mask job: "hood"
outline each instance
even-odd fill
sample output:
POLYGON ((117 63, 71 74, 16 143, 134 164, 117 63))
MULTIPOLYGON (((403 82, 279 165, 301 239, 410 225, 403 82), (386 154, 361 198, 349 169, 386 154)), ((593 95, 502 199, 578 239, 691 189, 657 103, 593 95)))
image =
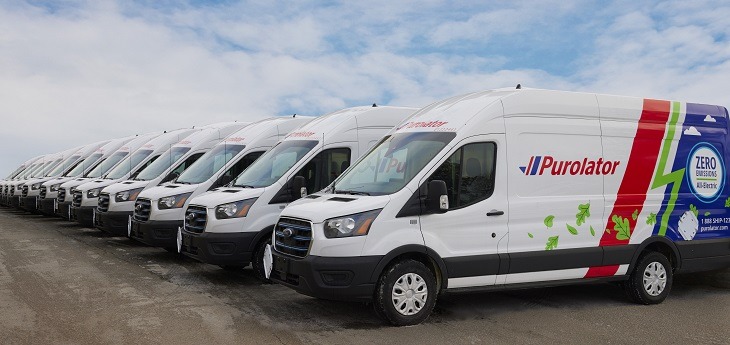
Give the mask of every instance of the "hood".
POLYGON ((368 211, 376 209, 384 208, 391 200, 389 195, 377 196, 366 196, 342 194, 313 194, 302 198, 288 205, 281 214, 281 217, 292 217, 310 220, 314 223, 320 223, 327 219, 349 215, 368 211))
POLYGON ((106 193, 112 194, 145 187, 149 184, 149 181, 141 181, 125 180, 127 181, 118 182, 108 186, 102 190, 106 193))
POLYGON ((68 181, 64 183, 59 187, 69 189, 78 186, 84 184, 90 180, 87 178, 75 178, 73 179, 68 181))
POLYGON ((55 177, 57 178, 53 178, 43 183, 43 186, 49 187, 53 185, 59 184, 63 184, 74 179, 75 178, 69 177, 55 177))
POLYGON ((250 188, 228 187, 221 187, 216 190, 202 194, 191 199, 189 203, 191 205, 199 205, 211 208, 222 204, 260 197, 268 187, 262 188, 250 188))
POLYGON ((107 180, 104 179, 100 180, 96 180, 84 183, 80 185, 75 190, 86 191, 97 188, 103 188, 112 184, 114 184, 118 182, 118 180, 107 180))
POLYGON ((172 196, 195 191, 199 185, 197 184, 190 185, 182 184, 170 184, 162 186, 157 186, 143 191, 139 194, 137 198, 144 198, 152 200, 157 200, 163 197, 172 196))

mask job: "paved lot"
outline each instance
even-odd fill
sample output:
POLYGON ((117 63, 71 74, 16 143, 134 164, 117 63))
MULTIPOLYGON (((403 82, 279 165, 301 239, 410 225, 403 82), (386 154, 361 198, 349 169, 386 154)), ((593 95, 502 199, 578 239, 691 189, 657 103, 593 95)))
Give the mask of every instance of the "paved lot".
POLYGON ((493 344, 599 343, 628 344, 730 344, 730 270, 677 277, 670 298, 659 306, 640 306, 629 303, 620 289, 612 285, 590 285, 491 293, 449 294, 440 298, 433 316, 423 325, 400 328, 385 326, 375 315, 370 306, 357 303, 327 302, 303 296, 281 286, 259 284, 249 269, 230 271, 184 259, 160 249, 145 247, 125 238, 105 236, 97 230, 81 228, 72 223, 0 209, 0 344, 292 344, 305 343, 340 344, 430 344, 434 343, 493 344))

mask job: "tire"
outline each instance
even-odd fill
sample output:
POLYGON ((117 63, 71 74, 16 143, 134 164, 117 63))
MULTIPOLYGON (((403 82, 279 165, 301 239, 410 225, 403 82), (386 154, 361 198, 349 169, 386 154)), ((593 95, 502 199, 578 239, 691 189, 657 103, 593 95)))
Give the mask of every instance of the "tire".
POLYGON ((673 274, 672 267, 668 259, 663 254, 656 252, 650 252, 640 257, 628 280, 623 285, 626 293, 630 300, 636 303, 645 305, 656 304, 660 303, 666 299, 671 289, 673 281, 673 274))
POLYGON ((266 245, 271 244, 271 233, 270 235, 265 236, 259 241, 254 249, 253 254, 251 261, 252 268, 254 273, 255 277, 265 284, 270 284, 273 282, 271 280, 266 278, 263 260, 266 245))
POLYGON ((376 287, 373 305, 377 314, 389 323, 395 326, 402 326, 419 324, 428 318, 434 307, 437 299, 436 282, 434 275, 423 263, 410 259, 395 263, 387 268, 382 274, 378 280, 376 287), (409 288, 405 292, 403 288, 409 288))

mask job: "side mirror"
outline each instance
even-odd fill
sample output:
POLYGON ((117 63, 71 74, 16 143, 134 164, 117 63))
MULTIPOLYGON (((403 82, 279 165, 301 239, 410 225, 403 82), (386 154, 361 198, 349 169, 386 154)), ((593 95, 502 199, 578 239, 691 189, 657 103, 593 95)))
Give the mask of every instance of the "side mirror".
POLYGON ((305 177, 301 176, 295 176, 291 183, 291 190, 292 200, 296 200, 307 196, 307 190, 306 186, 307 182, 305 177))
POLYGON ((168 182, 173 180, 177 178, 180 174, 176 172, 172 172, 164 178, 161 182, 162 183, 168 182))
POLYGON ((447 188, 446 183, 442 180, 434 180, 429 182, 428 187, 428 191, 426 203, 427 205, 427 210, 431 213, 445 213, 449 208, 449 204, 447 192, 447 188))

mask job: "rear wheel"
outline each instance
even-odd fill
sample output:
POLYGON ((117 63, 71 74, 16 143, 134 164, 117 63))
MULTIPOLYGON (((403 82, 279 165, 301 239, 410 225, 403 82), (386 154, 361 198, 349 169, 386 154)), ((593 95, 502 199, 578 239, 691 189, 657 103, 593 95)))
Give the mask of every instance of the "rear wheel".
POLYGON ((414 325, 422 322, 429 316, 435 305, 438 293, 436 289, 436 281, 434 275, 423 263, 413 260, 406 260, 395 263, 391 266, 381 275, 376 286, 374 307, 377 314, 391 324, 397 326, 414 325))
POLYGON ((271 244, 271 235, 267 235, 261 240, 257 244, 252 255, 253 255, 251 262, 252 268, 256 277, 256 278, 269 285, 272 281, 266 277, 265 272, 264 258, 266 246, 271 244))
POLYGON ((661 303, 668 295, 671 289, 673 280, 673 274, 672 267, 669 261, 663 254, 656 252, 649 252, 640 258, 629 278, 623 285, 628 296, 633 302, 646 305, 661 303))

